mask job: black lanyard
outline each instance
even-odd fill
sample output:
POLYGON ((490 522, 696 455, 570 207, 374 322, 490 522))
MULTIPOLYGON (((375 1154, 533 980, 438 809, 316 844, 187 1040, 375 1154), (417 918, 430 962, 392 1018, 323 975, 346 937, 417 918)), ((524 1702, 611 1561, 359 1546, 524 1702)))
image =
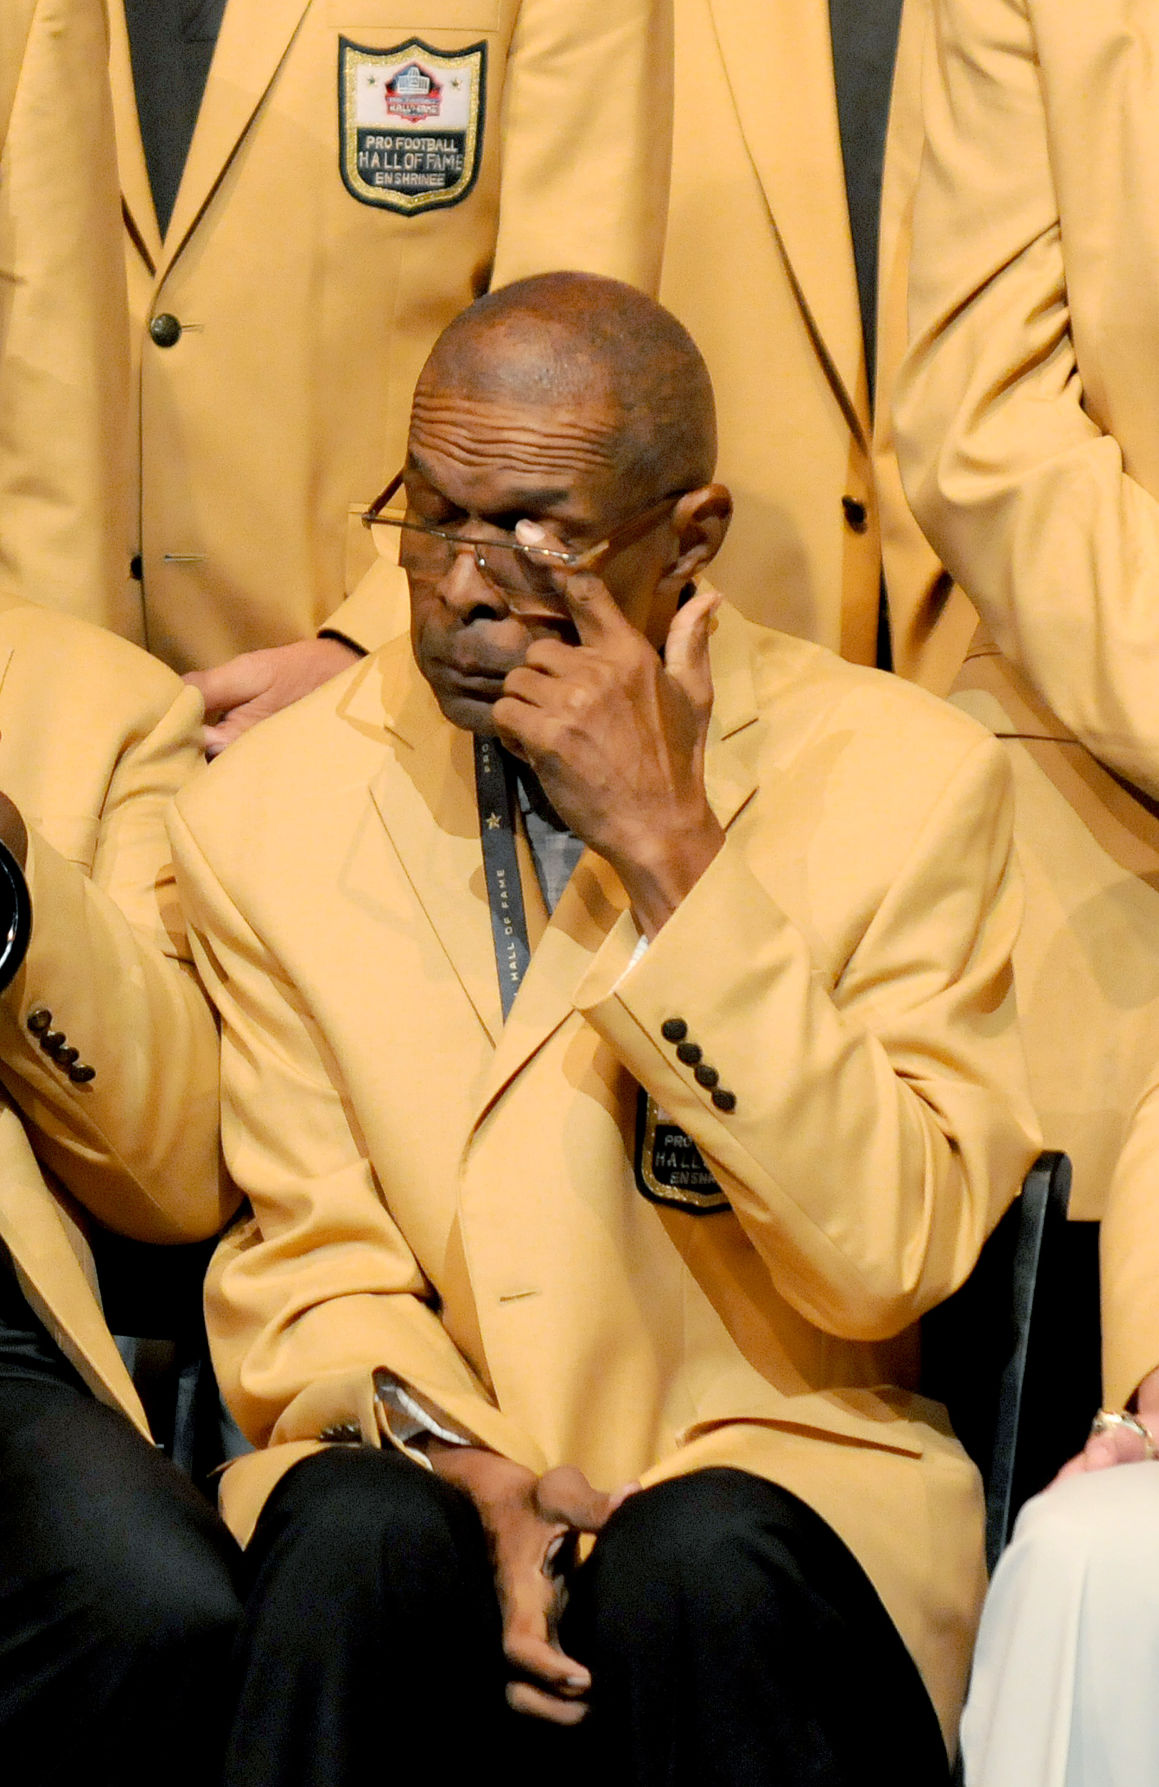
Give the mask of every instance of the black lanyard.
POLYGON ((474 743, 476 788, 483 859, 503 1017, 506 1021, 530 959, 530 945, 516 847, 512 772, 505 755, 495 740, 476 737, 474 743))
MULTIPOLYGON (((474 742, 476 787, 483 860, 503 1016, 506 1021, 531 957, 515 840, 514 774, 510 760, 494 740, 477 737, 474 742)), ((647 1199, 699 1215, 728 1209, 727 1197, 709 1172, 694 1142, 658 1108, 645 1088, 638 1089, 635 1168, 637 1187, 647 1199)))

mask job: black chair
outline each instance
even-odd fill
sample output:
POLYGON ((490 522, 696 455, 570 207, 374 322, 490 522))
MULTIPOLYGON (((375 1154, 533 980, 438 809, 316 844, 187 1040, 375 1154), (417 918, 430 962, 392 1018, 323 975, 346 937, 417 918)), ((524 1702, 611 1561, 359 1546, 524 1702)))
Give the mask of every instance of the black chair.
POLYGON ((922 1321, 922 1392, 945 1404, 958 1437, 981 1471, 986 1491, 988 1567, 993 1570, 1023 1503, 1047 1484, 1062 1463, 1081 1448, 1101 1393, 1097 1224, 1067 1222, 1072 1170, 1067 1155, 1042 1153, 1027 1176, 1020 1195, 989 1238, 967 1283, 922 1321))

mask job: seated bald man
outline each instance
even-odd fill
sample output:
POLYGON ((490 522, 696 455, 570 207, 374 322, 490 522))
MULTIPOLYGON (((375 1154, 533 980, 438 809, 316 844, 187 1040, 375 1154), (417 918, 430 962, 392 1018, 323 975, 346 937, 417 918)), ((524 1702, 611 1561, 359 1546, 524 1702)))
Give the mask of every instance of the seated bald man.
POLYGON ((174 854, 199 960, 223 1021, 224 1147, 250 1209, 218 1249, 207 1296, 215 1360, 231 1409, 258 1449, 226 1472, 222 1508, 248 1550, 251 1583, 227 1782, 346 1783, 385 1766, 450 1781, 483 1765, 634 1784, 945 1781, 983 1581, 981 1486, 938 1409, 915 1395, 915 1321, 962 1280, 1035 1154, 1009 976, 1019 899, 1010 859, 1010 793, 1000 748, 971 721, 909 687, 743 621, 700 579, 727 529, 731 499, 714 480, 713 396, 700 354, 672 316, 620 284, 561 272, 483 298, 445 331, 417 384, 405 468, 370 514, 398 531, 412 599, 412 633, 244 739, 180 797, 173 817, 174 854))

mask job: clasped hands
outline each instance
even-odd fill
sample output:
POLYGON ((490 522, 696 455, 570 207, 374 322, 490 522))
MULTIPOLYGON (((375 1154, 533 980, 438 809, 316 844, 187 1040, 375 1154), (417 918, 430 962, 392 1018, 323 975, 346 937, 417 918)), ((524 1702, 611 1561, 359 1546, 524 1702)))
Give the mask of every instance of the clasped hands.
POLYGON ((187 673, 182 681, 198 689, 203 698, 206 722, 202 731, 202 748, 210 760, 251 727, 307 695, 359 659, 359 651, 335 637, 317 637, 241 654, 209 670, 187 673))
POLYGON ((639 1485, 629 1484, 610 1494, 594 1490, 580 1470, 570 1466, 558 1467, 537 1478, 533 1472, 497 1454, 471 1446, 453 1446, 431 1438, 426 1447, 435 1472, 467 1493, 480 1515, 490 1547, 502 1620, 504 1653, 511 1670, 506 1696, 512 1708, 559 1724, 575 1725, 585 1716, 592 1677, 584 1665, 566 1655, 558 1642, 558 1624, 566 1596, 566 1569, 578 1534, 598 1535, 611 1515, 639 1485))
MULTIPOLYGON (((713 695, 708 643, 718 597, 711 591, 699 592, 674 614, 662 656, 627 618, 595 571, 573 570, 560 574, 559 587, 577 642, 555 637, 536 638, 521 665, 509 672, 492 713, 501 742, 534 770, 551 804, 572 831, 613 865, 629 894, 638 922, 650 938, 661 928, 721 847, 724 834, 708 803, 704 782, 704 756, 713 695)), ((561 548, 539 523, 521 522, 515 532, 522 543, 561 548)))

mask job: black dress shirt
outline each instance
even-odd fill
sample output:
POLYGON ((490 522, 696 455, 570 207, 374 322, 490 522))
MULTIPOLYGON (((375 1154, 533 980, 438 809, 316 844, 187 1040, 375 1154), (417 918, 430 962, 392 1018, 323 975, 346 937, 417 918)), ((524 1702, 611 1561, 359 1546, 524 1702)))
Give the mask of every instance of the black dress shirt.
POLYGON ((874 386, 880 204, 891 91, 903 0, 829 0, 835 81, 844 167, 871 398, 874 386))
POLYGON ((154 203, 162 236, 167 230, 203 96, 226 0, 124 0, 136 99, 146 161, 154 203))

